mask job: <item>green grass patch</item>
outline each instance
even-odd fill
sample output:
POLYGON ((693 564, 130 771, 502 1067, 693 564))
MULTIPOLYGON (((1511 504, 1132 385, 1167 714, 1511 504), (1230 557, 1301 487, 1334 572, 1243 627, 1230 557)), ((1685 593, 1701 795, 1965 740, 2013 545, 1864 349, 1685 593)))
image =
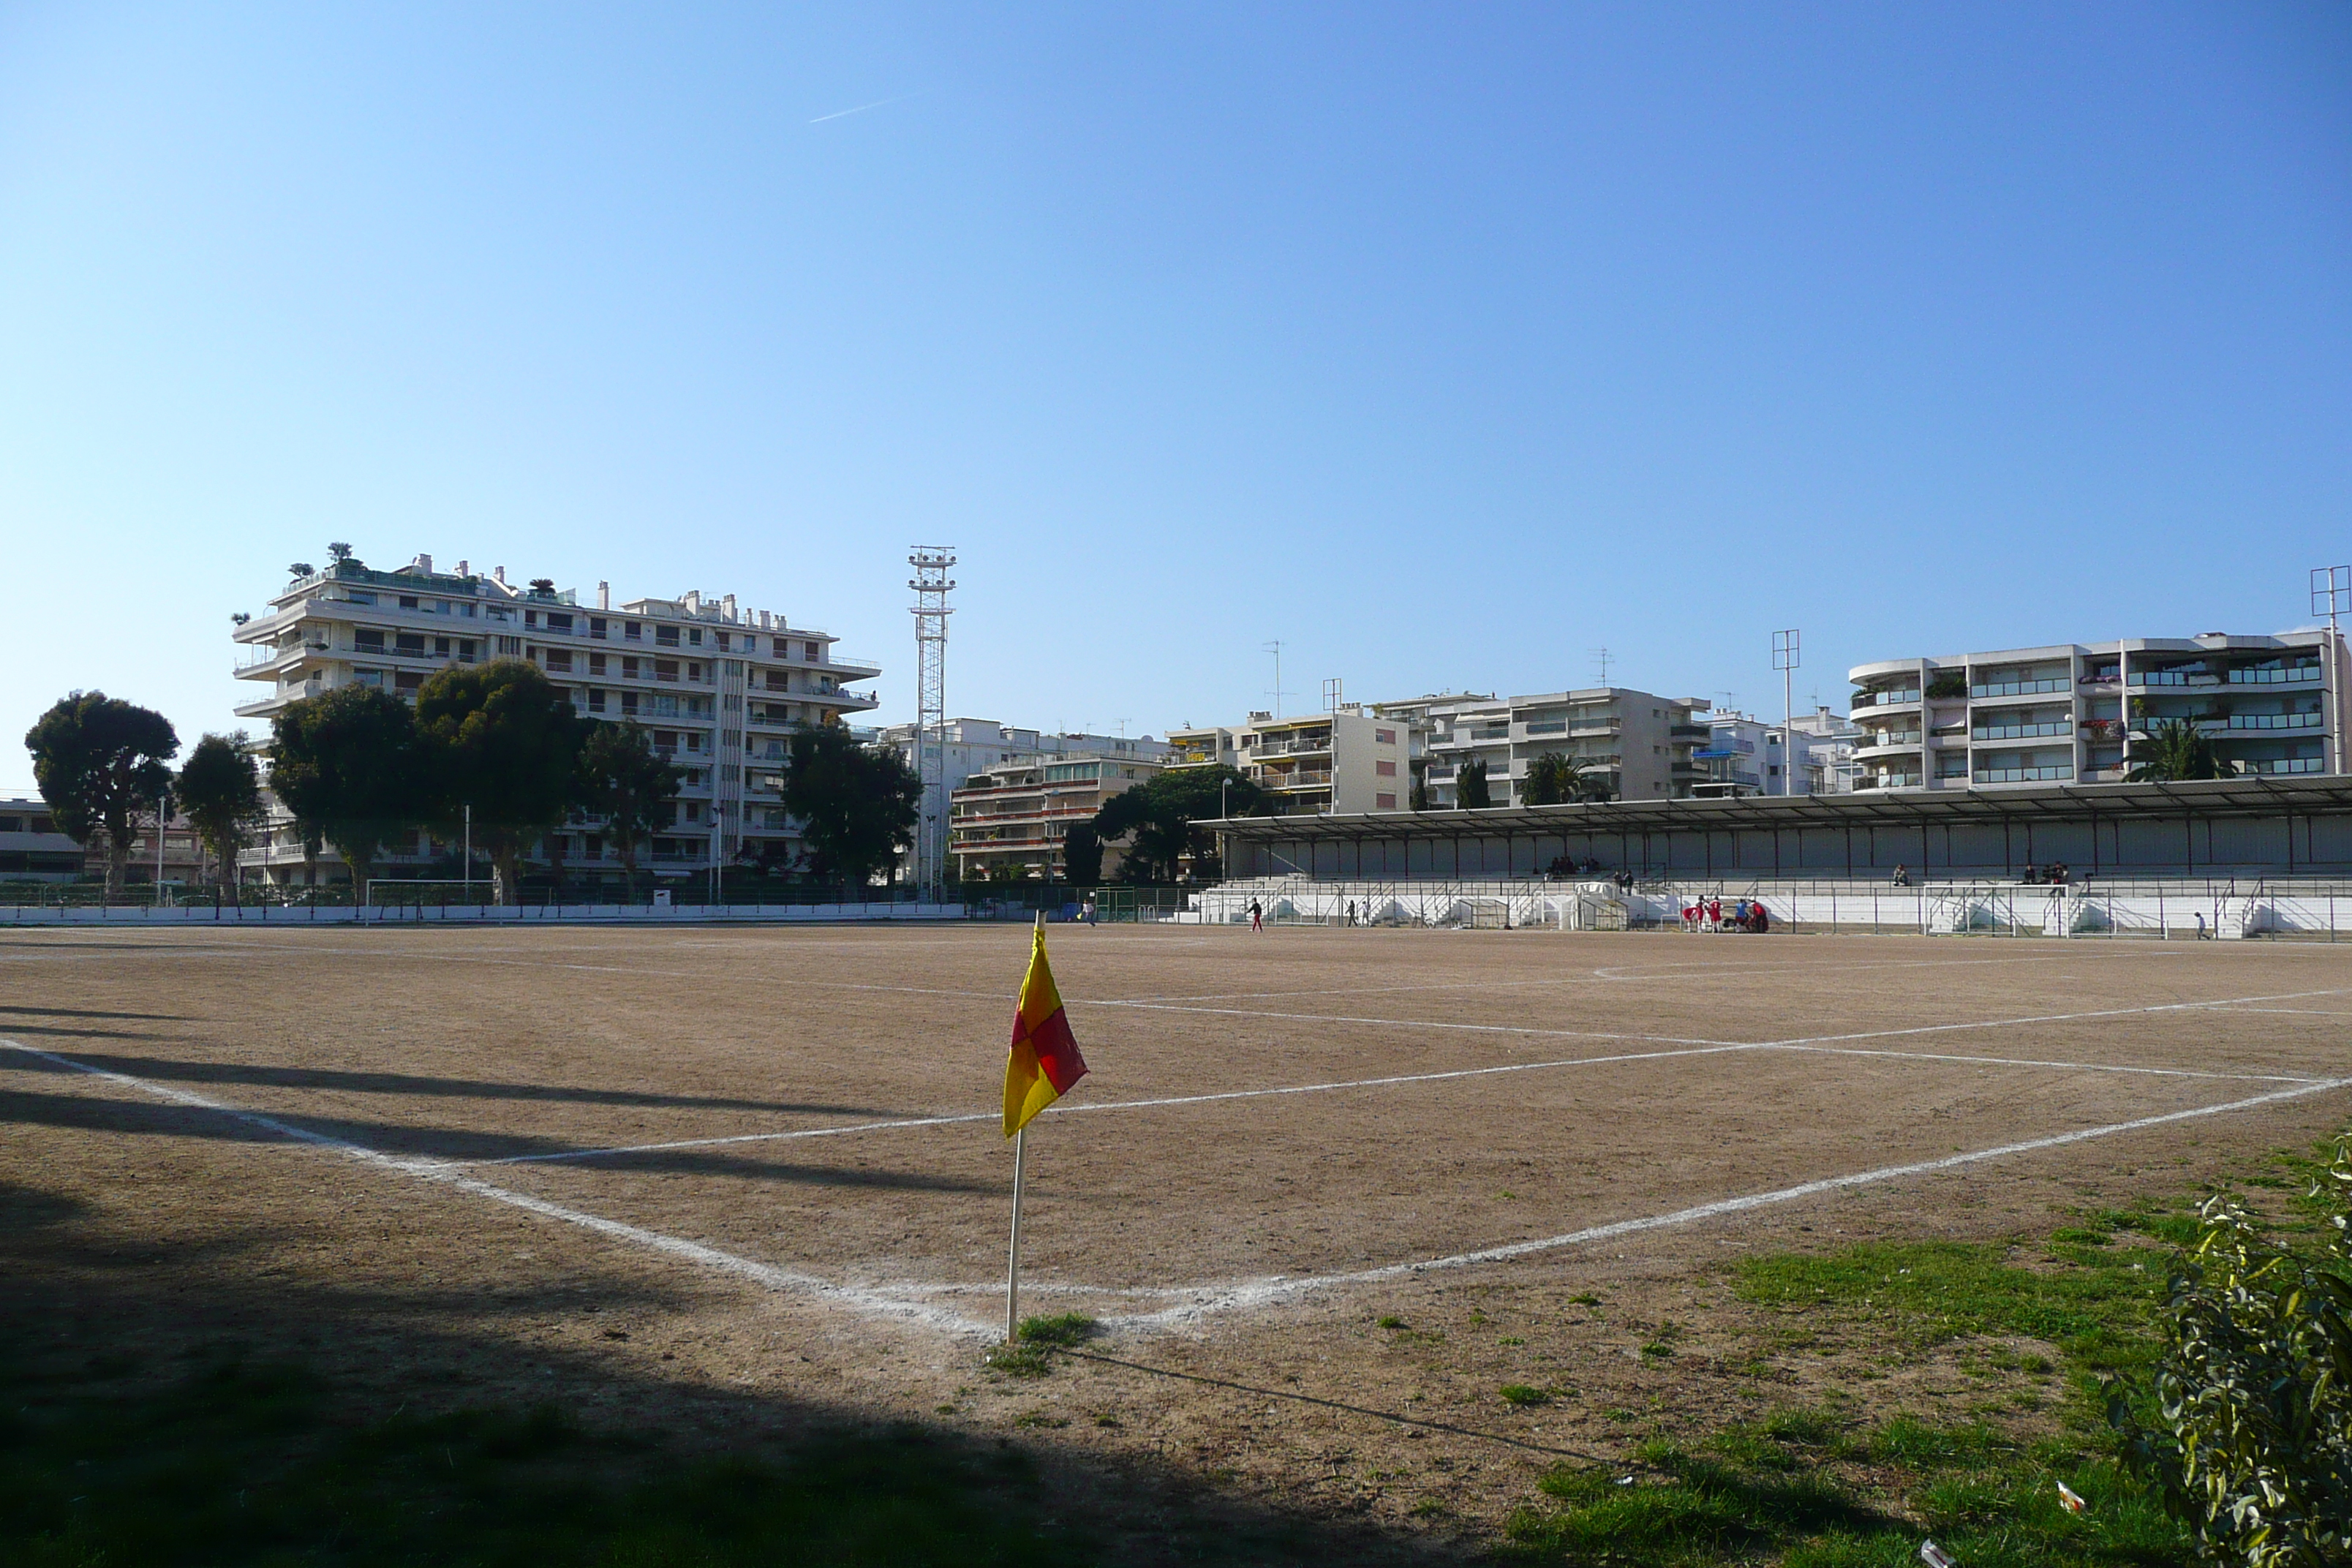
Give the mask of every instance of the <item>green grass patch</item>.
POLYGON ((1694 1448, 1659 1440, 1643 1445, 1627 1469, 1561 1466, 1538 1483, 1546 1500, 1517 1510, 1507 1522, 1504 1560, 1595 1568, 1638 1564, 1661 1568, 1705 1568, 1769 1560, 1794 1568, 1900 1568, 1914 1562, 1921 1538, 1931 1535, 1969 1568, 2112 1568, 2181 1562, 2188 1543, 2177 1526, 2107 1459, 2020 1447, 1980 1427, 1937 1428, 1909 1420, 1852 1428, 1823 1411, 1789 1410, 1725 1429, 1694 1448), (2090 1502, 2082 1516, 2065 1511, 2055 1489, 2061 1479, 2090 1502))
POLYGON ((1969 1336, 2023 1336, 2054 1343, 2083 1373, 2109 1373, 2145 1363, 2153 1352, 2144 1331, 2163 1292, 2167 1253, 2137 1246, 2077 1247, 2041 1268, 2023 1266, 2032 1249, 2017 1252, 2002 1244, 1926 1243, 1864 1243, 1827 1256, 1782 1255, 1742 1260, 1734 1272, 1735 1291, 1744 1300, 1762 1305, 1822 1309, 1867 1324, 1912 1349, 1969 1336))
POLYGON ((1097 1321, 1087 1315, 1075 1313, 1024 1318, 1019 1324, 1017 1338, 1021 1342, 1043 1346, 1062 1347, 1074 1346, 1094 1336, 1099 1327, 1097 1321))
POLYGON ((1532 1407, 1549 1404, 1554 1396, 1550 1390, 1520 1384, 1508 1384, 1501 1386, 1497 1393, 1506 1403, 1517 1407, 1532 1407))
POLYGON ((858 1564, 1078 1563, 1091 1554, 1068 1529, 1042 1534, 1035 1521, 1056 1514, 1024 1458, 947 1442, 915 1431, 838 1436, 727 1458, 677 1458, 648 1437, 587 1429, 553 1407, 353 1419, 328 1383, 296 1367, 220 1364, 160 1387, 36 1375, 5 1363, 0 1383, 9 1417, 0 1427, 0 1560, 29 1568, 130 1568, 141 1564, 508 1564, 710 1565, 806 1561, 858 1564))

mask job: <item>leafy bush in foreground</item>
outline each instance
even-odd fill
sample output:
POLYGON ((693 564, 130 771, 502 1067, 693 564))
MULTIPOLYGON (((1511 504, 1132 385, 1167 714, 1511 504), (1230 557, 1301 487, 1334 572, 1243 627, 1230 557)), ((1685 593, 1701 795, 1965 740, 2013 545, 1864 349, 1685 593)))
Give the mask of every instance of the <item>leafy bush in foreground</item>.
POLYGON ((2215 1196, 2200 1207, 2201 1237, 2174 1270, 2161 1323, 2166 1343, 2148 1385, 2109 1384, 2109 1418, 2125 1437, 2127 1462, 2158 1489, 2168 1508, 2195 1531, 2203 1561, 2252 1568, 2315 1568, 2352 1559, 2352 1138, 2344 1138, 2326 1179, 2314 1188, 2333 1230, 2326 1257, 2300 1257, 2273 1244, 2236 1198, 2215 1196))

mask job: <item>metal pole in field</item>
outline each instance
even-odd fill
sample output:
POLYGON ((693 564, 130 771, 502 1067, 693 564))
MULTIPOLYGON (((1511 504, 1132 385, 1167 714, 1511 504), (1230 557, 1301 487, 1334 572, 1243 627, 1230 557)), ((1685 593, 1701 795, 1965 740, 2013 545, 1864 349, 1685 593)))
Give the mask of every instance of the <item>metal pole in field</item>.
POLYGON ((471 903, 471 880, 470 817, 471 814, 470 802, 464 805, 464 823, 463 875, 466 902, 471 903))

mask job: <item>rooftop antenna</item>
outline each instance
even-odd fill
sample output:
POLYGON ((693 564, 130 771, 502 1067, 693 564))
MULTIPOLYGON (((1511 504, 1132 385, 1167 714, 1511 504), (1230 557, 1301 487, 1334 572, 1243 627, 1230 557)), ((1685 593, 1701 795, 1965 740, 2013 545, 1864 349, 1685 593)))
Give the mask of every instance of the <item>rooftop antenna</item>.
POLYGON ((957 562, 953 545, 914 545, 908 559, 917 574, 908 582, 917 597, 911 611, 915 617, 919 658, 918 686, 917 771, 922 785, 921 814, 918 826, 915 873, 919 894, 934 903, 942 901, 947 821, 945 763, 944 656, 950 609, 946 596, 957 584, 946 574, 957 562))
POLYGON ((1342 703, 1342 679, 1335 677, 1326 679, 1323 682, 1323 700, 1325 712, 1337 714, 1342 703))
POLYGON ((1609 687, 1609 669, 1614 658, 1607 647, 1603 647, 1590 650, 1598 668, 1600 684, 1603 688, 1609 687))
POLYGON ((1282 685, 1281 671, 1281 651, 1283 644, 1280 639, 1273 639, 1261 646, 1273 655, 1276 685, 1269 694, 1272 702, 1271 718, 1277 721, 1282 717, 1284 698, 1289 694, 1282 685))

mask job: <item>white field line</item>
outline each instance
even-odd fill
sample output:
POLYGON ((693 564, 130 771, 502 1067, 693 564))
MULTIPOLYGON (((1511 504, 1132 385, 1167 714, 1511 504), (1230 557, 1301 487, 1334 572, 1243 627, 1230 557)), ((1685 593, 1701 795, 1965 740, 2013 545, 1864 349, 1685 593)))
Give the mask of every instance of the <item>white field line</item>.
POLYGON ((1108 1317, 1104 1321, 1139 1329, 1163 1327, 1227 1310, 1266 1307, 1304 1293, 1392 1279, 1433 1270, 1458 1269, 1705 1220, 1911 1176, 1928 1175, 1986 1162, 2181 1121, 2238 1111, 2352 1086, 2352 1078, 2321 1081, 2223 1104, 2187 1110, 1812 1182, 1581 1229, 1566 1234, 1413 1262, 1396 1263, 1368 1269, 1301 1278, 1271 1277, 1202 1287, 1192 1301, 1153 1313, 1108 1317))
MULTIPOLYGON (((1501 1065, 1482 1068, 1188 1095, 1108 1101, 1057 1101, 1042 1114, 1064 1115, 1167 1107, 1474 1078, 1499 1074, 1746 1051, 1766 1047, 1733 1043, 1698 1048, 1501 1065)), ((515 1156, 449 1164, 509 1164, 572 1162, 647 1152, 832 1136, 859 1132, 1001 1121, 1001 1110, 724 1136, 643 1144, 515 1156)))
POLYGON ((2336 989, 2094 1010, 2074 1013, 1950 1023, 1892 1029, 1795 1038, 1763 1043, 1788 1046, 1831 1044, 1850 1041, 1907 1037, 1950 1031, 2017 1026, 2225 1007, 2244 1007, 2251 1004, 2352 994, 2352 989, 2336 989))
MULTIPOLYGON (((1188 1095, 1107 1101, 1057 1101, 1043 1114, 1064 1115, 1185 1106, 1224 1101, 1470 1079, 1492 1075, 1749 1052, 1780 1052, 2239 1082, 2317 1083, 2309 1075, 2208 1070, 1771 1042, 1728 1042, 1681 1049, 1612 1055, 1188 1095)), ((999 1121, 1001 1112, 992 1110, 556 1152, 470 1161, 441 1162, 446 1166, 571 1163, 630 1155, 999 1121)))
MULTIPOLYGON (((1189 1293, 1192 1300, 1152 1313, 1113 1316, 1108 1321, 1138 1328, 1162 1327, 1218 1312, 1269 1306, 1296 1295, 1443 1269, 1463 1268, 1697 1221, 1914 1175, 1930 1174, 2005 1156, 2061 1147, 2102 1137, 2221 1114, 2352 1086, 2352 1078, 2313 1083, 2220 1105, 2197 1108, 1813 1182, 1578 1230, 1564 1235, 1357 1271, 1297 1278, 1282 1277, 1143 1291, 1097 1291, 1067 1281, 1037 1281, 1039 1292, 1057 1295, 1189 1293)), ((418 1163, 210 1100, 198 1094, 91 1066, 13 1040, 0 1039, 0 1046, 164 1101, 220 1114, 289 1139, 343 1155, 366 1165, 439 1184, 783 1291, 874 1317, 922 1323, 953 1333, 988 1334, 992 1326, 907 1295, 962 1293, 971 1287, 910 1283, 886 1290, 852 1287, 760 1263, 706 1245, 592 1215, 457 1173, 446 1165, 418 1163)))
POLYGON ((874 1316, 921 1322, 953 1332, 988 1332, 987 1325, 951 1311, 763 1264, 700 1243, 599 1216, 463 1174, 445 1163, 408 1160, 215 1100, 199 1094, 89 1065, 13 1040, 0 1038, 0 1046, 163 1101, 219 1114, 292 1141, 336 1153, 368 1166, 439 1184, 548 1218, 576 1225, 607 1237, 657 1251, 780 1291, 801 1294, 874 1316))

